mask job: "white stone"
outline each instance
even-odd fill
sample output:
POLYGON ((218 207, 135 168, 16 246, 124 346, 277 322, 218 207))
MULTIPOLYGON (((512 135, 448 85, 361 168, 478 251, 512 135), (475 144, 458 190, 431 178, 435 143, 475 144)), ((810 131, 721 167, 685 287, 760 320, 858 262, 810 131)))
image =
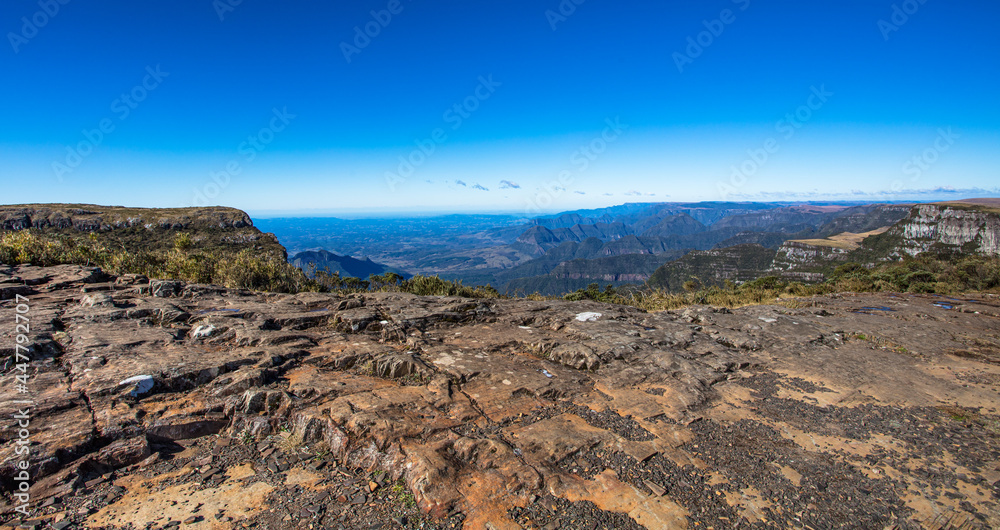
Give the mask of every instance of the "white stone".
POLYGON ((576 320, 582 322, 586 322, 595 321, 601 317, 603 313, 595 312, 583 312, 576 315, 576 320))
POLYGON ((191 338, 206 338, 211 336, 215 332, 216 328, 212 325, 201 325, 194 329, 191 334, 191 338))
POLYGON ((130 394, 134 397, 147 393, 153 388, 155 382, 153 377, 149 375, 141 375, 128 378, 120 382, 119 386, 134 384, 136 386, 130 394))

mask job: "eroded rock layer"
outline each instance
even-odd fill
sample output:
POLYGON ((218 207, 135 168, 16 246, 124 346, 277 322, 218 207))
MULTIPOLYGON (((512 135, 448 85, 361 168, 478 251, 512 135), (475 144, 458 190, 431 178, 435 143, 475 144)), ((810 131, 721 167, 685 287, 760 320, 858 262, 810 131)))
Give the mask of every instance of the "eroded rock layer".
MULTIPOLYGON (((26 393, 20 393, 10 361, 0 381, 0 415, 4 420, 0 475, 9 491, 16 473, 15 400, 31 399, 31 523, 103 528, 316 528, 517 528, 949 527, 982 528, 1000 526, 1000 414, 1000 299, 986 294, 953 299, 920 295, 838 295, 730 310, 701 307, 658 313, 588 302, 465 299, 389 293, 355 295, 258 293, 128 276, 114 278, 87 267, 0 267, 0 348, 6 361, 14 357, 16 295, 28 297, 32 359, 26 393)), ((13 525, 23 520, 8 494, 3 517, 13 525)))

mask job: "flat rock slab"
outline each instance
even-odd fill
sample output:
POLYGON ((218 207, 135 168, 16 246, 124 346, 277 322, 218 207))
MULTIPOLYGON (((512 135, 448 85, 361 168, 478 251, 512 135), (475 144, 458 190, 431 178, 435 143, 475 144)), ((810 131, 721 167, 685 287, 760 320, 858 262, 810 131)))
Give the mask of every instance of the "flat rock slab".
MULTIPOLYGON (((378 520, 409 528, 623 528, 840 527, 1000 526, 1000 299, 986 292, 953 298, 902 294, 844 294, 731 310, 700 306, 657 313, 591 302, 468 299, 383 293, 349 295, 255 293, 133 276, 113 278, 91 267, 0 267, 0 293, 24 293, 30 300, 32 354, 24 393, 9 365, 0 380, 0 415, 12 419, 20 400, 31 401, 31 451, 26 461, 34 481, 38 525, 64 521, 83 527, 104 527, 280 528, 298 522, 316 527, 360 528, 378 520)), ((16 453, 16 429, 1 430, 0 475, 10 485, 23 457, 16 453)), ((15 304, 4 294, 0 298, 0 350, 13 358, 15 304)), ((18 522, 13 505, 4 504, 0 524, 18 522)))

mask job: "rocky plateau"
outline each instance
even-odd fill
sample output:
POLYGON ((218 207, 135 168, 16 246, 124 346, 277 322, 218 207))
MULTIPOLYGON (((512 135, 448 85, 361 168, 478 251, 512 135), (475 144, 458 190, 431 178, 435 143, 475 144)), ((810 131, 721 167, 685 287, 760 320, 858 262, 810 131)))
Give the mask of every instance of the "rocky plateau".
POLYGON ((389 293, 292 295, 245 291, 128 275, 114 278, 95 268, 72 265, 47 267, 0 266, 0 350, 6 363, 0 382, 2 517, 3 528, 211 529, 344 528, 592 529, 601 528, 992 528, 1000 522, 1000 297, 975 293, 952 298, 931 295, 846 293, 729 310, 704 306, 655 313, 601 303, 518 299, 470 299, 389 293), (26 399, 30 404, 30 515, 19 514, 13 492, 20 461, 17 419, 26 399), (26 335, 31 352, 26 381, 15 378, 17 335, 26 335))

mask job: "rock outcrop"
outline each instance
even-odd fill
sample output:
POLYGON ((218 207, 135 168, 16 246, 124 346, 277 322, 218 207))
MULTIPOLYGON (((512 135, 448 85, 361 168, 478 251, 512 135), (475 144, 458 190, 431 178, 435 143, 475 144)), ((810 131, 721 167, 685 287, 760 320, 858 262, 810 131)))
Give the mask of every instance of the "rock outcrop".
POLYGON ((254 226, 247 214, 236 209, 220 207, 165 209, 149 209, 114 207, 91 205, 40 205, 12 205, 0 207, 0 230, 17 230, 29 228, 50 229, 71 229, 84 232, 103 231, 138 226, 146 228, 177 229, 196 227, 209 227, 222 229, 254 226))
POLYGON ((981 206, 974 203, 943 203, 918 205, 913 208, 909 216, 891 229, 888 235, 900 238, 899 251, 906 254, 915 255, 932 250, 950 250, 954 252, 975 252, 992 256, 1000 256, 1000 217, 995 207, 981 206))
POLYGON ((343 295, 260 293, 132 276, 112 277, 88 267, 0 266, 0 350, 9 362, 1 379, 0 479, 10 492, 24 460, 31 479, 30 517, 18 515, 16 499, 7 495, 3 521, 91 528, 267 528, 368 528, 375 523, 404 528, 547 528, 914 527, 950 524, 970 528, 1000 526, 1000 415, 1000 299, 987 294, 957 299, 894 295, 834 296, 733 310, 704 307, 657 313, 590 302, 452 298, 389 293, 343 295), (19 455, 14 417, 30 399, 30 454, 19 455), (31 350, 25 380, 18 380, 14 357, 19 333, 31 350), (18 314, 30 319, 30 330, 18 329, 18 314))
POLYGON ((817 269, 827 270, 847 260, 852 249, 835 246, 812 244, 800 241, 785 241, 779 248, 767 273, 790 279, 807 282, 819 282, 825 280, 825 275, 817 269))
POLYGON ((245 212, 234 208, 222 207, 160 208, 134 208, 80 204, 26 204, 0 206, 0 231, 35 229, 43 233, 76 236, 92 233, 114 233, 116 243, 124 244, 131 250, 165 250, 173 248, 175 236, 182 231, 190 237, 193 248, 238 250, 248 248, 267 253, 275 253, 285 258, 288 254, 273 234, 264 233, 254 227, 252 220, 245 212))
POLYGON ((723 285, 726 280, 739 283, 753 280, 767 273, 775 257, 775 251, 756 244, 747 244, 702 251, 693 251, 677 260, 666 263, 655 271, 646 282, 652 287, 665 289, 669 291, 680 291, 684 283, 693 278, 697 278, 705 285, 723 285))
MULTIPOLYGON (((1000 210, 993 199, 974 199, 967 202, 923 204, 910 207, 908 215, 895 224, 865 233, 839 233, 823 239, 785 241, 779 248, 772 264, 767 272, 788 279, 810 282, 821 282, 837 266, 849 261, 869 265, 885 260, 895 260, 928 252, 946 254, 1000 256, 1000 210)), ((898 208, 884 207, 886 215, 896 215, 898 208)))

